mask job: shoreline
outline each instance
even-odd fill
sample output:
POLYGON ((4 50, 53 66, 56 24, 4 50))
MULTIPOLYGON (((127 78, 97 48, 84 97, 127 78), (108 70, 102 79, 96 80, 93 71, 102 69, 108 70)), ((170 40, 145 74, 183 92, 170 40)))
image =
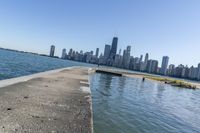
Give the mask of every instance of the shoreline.
POLYGON ((129 72, 129 71, 117 69, 113 69, 105 67, 99 67, 94 70, 96 71, 100 71, 107 73, 111 73, 109 74, 115 73, 115 74, 124 76, 134 78, 142 78, 140 79, 144 78, 150 80, 154 82, 157 82, 171 85, 177 87, 191 89, 200 89, 200 83, 196 83, 191 81, 191 82, 187 80, 186 82, 186 80, 173 78, 160 75, 158 75, 150 74, 129 72))
POLYGON ((196 83, 183 80, 179 79, 176 79, 168 77, 151 75, 147 74, 149 75, 141 74, 125 74, 122 76, 125 76, 135 78, 142 78, 140 79, 144 78, 152 81, 161 83, 166 84, 167 84, 178 87, 190 89, 200 89, 200 83, 196 83))

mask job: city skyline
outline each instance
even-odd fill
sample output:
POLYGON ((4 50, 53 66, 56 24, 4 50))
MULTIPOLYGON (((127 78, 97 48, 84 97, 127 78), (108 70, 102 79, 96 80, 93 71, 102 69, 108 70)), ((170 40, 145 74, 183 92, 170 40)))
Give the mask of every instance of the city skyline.
POLYGON ((30 1, 21 0, 17 1, 11 0, 0 1, 0 30, 0 46, 7 48, 40 53, 48 54, 50 45, 56 45, 56 49, 55 53, 58 57, 63 47, 67 48, 72 47, 78 51, 82 50, 87 51, 90 49, 96 50, 97 46, 102 54, 105 44, 111 43, 110 38, 117 35, 120 39, 118 40, 119 44, 118 48, 125 49, 127 45, 131 46, 134 52, 131 52, 131 55, 138 56, 147 52, 151 55, 151 57, 161 62, 163 55, 167 55, 171 58, 170 62, 177 65, 182 63, 182 64, 190 66, 196 64, 200 61, 200 57, 198 53, 200 48, 200 41, 199 37, 200 33, 200 17, 199 15, 200 9, 198 5, 200 5, 200 1, 196 0, 192 1, 183 0, 181 1, 176 0, 162 1, 153 0, 137 1, 130 0, 122 1, 105 1, 107 0, 97 1, 87 0, 87 3, 80 0, 76 1, 60 1, 46 0, 42 1, 36 0, 28 0, 30 1))
MULTIPOLYGON (((193 65, 191 66, 180 64, 176 66, 176 65, 170 63, 169 60, 169 56, 162 56, 162 61, 160 67, 159 65, 159 61, 150 57, 148 52, 147 54, 146 52, 144 59, 143 60, 143 55, 140 55, 140 57, 134 56, 131 55, 131 46, 129 45, 123 50, 123 54, 121 54, 121 48, 117 54, 118 48, 117 50, 118 44, 118 37, 113 37, 112 42, 109 46, 109 44, 105 44, 103 54, 101 53, 99 57, 99 48, 96 48, 96 51, 90 50, 92 51, 88 51, 84 52, 82 49, 80 52, 71 48, 70 49, 67 54, 66 48, 63 48, 62 53, 60 58, 62 59, 67 60, 71 60, 88 63, 100 65, 108 66, 125 69, 149 73, 162 75, 180 78, 195 80, 200 80, 200 63, 196 66, 193 65)), ((49 56, 52 57, 59 58, 59 57, 54 56, 55 47, 53 44, 50 48, 49 56)))

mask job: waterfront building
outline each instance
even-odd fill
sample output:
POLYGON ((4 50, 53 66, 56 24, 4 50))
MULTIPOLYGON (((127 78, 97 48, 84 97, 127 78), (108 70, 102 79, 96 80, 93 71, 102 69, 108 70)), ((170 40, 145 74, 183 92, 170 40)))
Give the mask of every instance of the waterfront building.
POLYGON ((197 79, 198 80, 200 80, 200 64, 199 62, 198 66, 197 79))
POLYGON ((124 50, 123 53, 123 54, 122 67, 125 68, 126 57, 127 51, 128 50, 124 50))
POLYGON ((116 56, 117 48, 118 38, 116 37, 114 37, 112 43, 110 53, 110 58, 114 58, 115 54, 116 56))
POLYGON ((62 55, 61 58, 64 59, 66 58, 66 50, 65 47, 62 51, 62 55))
POLYGON ((114 61, 115 56, 117 51, 117 47, 118 39, 117 37, 114 37, 112 41, 111 50, 110 49, 109 59, 107 61, 107 65, 112 66, 112 65, 114 61))
POLYGON ((174 64, 170 64, 169 67, 167 74, 167 75, 172 76, 174 75, 175 71, 175 65, 174 64))
POLYGON ((92 55, 93 57, 94 51, 89 52, 91 53, 91 57, 92 55))
POLYGON ((140 61, 139 63, 140 59, 139 57, 135 57, 134 60, 133 66, 133 70, 138 71, 139 71, 140 67, 140 61))
POLYGON ((68 53, 68 59, 70 59, 71 61, 73 54, 73 49, 71 48, 68 53))
POLYGON ((180 64, 181 65, 178 65, 175 69, 174 75, 172 76, 180 78, 182 77, 182 74, 184 70, 184 65, 180 64))
POLYGON ((147 65, 147 72, 150 73, 157 73, 158 65, 158 61, 156 60, 148 60, 147 65))
POLYGON ((85 53, 86 57, 86 62, 85 60, 86 63, 90 63, 90 62, 92 58, 92 52, 87 52, 85 53))
POLYGON ((141 63, 143 59, 143 55, 141 55, 140 57, 140 61, 141 63))
POLYGON ((149 58, 149 54, 147 53, 146 52, 144 63, 148 64, 147 63, 149 58))
POLYGON ((146 66, 145 62, 141 61, 143 62, 140 62, 140 71, 144 71, 143 72, 146 70, 146 66))
POLYGON ((122 56, 118 54, 116 54, 113 64, 113 67, 121 67, 121 60, 122 56))
POLYGON ((150 54, 146 53, 144 63, 143 71, 146 71, 147 69, 147 63, 149 59, 149 55, 150 54))
POLYGON ((55 46, 53 45, 51 45, 50 52, 50 57, 54 57, 55 50, 55 46))
POLYGON ((134 69, 134 59, 132 55, 130 58, 129 69, 132 70, 134 69))
POLYGON ((109 58, 111 46, 107 44, 106 43, 104 50, 104 56, 105 58, 109 58))
POLYGON ((162 61, 161 69, 160 72, 162 75, 166 75, 168 65, 169 59, 169 57, 167 56, 163 56, 162 61))
POLYGON ((123 62, 122 65, 123 63, 123 68, 129 69, 127 68, 129 68, 130 58, 131 46, 127 46, 127 48, 128 49, 124 50, 123 55, 123 62))
POLYGON ((95 55, 97 59, 99 55, 99 48, 96 48, 96 52, 95 55))
POLYGON ((184 67, 183 68, 183 69, 181 77, 184 78, 189 78, 189 74, 190 68, 189 70, 188 66, 184 67))
POLYGON ((196 74, 198 69, 193 66, 191 66, 190 69, 189 74, 189 78, 192 79, 196 79, 196 75, 198 74, 196 74))
POLYGON ((157 60, 153 60, 152 65, 152 73, 156 73, 155 74, 158 72, 158 61, 157 60))

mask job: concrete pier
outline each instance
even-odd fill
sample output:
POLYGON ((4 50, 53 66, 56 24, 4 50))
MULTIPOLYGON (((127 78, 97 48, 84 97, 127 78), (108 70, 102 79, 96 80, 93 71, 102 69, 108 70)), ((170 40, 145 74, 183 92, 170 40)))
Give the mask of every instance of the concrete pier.
POLYGON ((92 112, 91 95, 88 78, 89 80, 88 68, 82 67, 75 67, 71 68, 61 69, 23 77, 1 81, 0 82, 0 133, 13 133, 17 132, 22 133, 88 133, 92 133, 93 131, 92 112))

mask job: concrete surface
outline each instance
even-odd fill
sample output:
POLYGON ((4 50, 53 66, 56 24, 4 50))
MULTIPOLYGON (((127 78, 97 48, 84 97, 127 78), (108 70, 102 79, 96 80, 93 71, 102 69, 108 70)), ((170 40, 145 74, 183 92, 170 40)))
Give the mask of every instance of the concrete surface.
POLYGON ((0 81, 0 133, 54 133, 89 133, 93 132, 91 94, 89 84, 88 68, 82 67, 73 67, 75 68, 70 68, 51 71, 34 75, 27 76, 3 81, 0 81))

